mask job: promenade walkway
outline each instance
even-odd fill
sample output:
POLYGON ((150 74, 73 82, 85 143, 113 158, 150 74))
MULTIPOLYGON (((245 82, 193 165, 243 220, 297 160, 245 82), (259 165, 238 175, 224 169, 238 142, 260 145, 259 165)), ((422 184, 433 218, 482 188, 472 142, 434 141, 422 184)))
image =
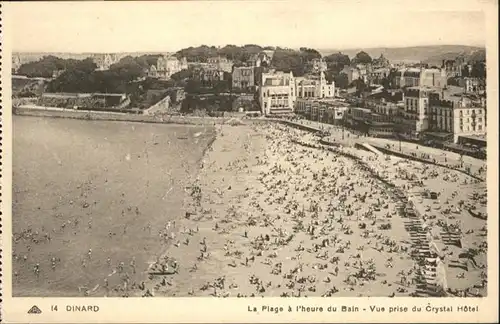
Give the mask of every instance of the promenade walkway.
POLYGON ((367 143, 362 143, 361 145, 370 151, 378 155, 383 155, 383 153, 376 148, 371 145, 367 143))
POLYGON ((357 144, 368 144, 378 150, 384 151, 388 154, 398 155, 405 158, 438 165, 449 169, 458 170, 480 180, 485 181, 487 177, 486 161, 444 150, 420 145, 415 143, 407 142, 400 142, 394 139, 378 138, 359 135, 351 131, 338 126, 309 121, 302 120, 295 123, 300 123, 302 127, 307 127, 313 130, 319 131, 321 130, 330 132, 330 136, 323 138, 322 142, 325 144, 340 144, 348 146, 354 146, 357 144))

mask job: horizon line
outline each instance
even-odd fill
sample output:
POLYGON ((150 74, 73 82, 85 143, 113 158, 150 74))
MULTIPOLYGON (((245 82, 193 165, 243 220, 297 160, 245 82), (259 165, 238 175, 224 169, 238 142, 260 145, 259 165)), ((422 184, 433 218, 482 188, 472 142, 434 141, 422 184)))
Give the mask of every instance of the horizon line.
MULTIPOLYGON (((168 50, 133 50, 111 51, 98 52, 96 51, 57 51, 35 50, 12 50, 12 53, 48 53, 46 54, 54 53, 77 54, 106 54, 113 53, 111 54, 128 53, 175 53, 193 46, 194 48, 204 46, 221 48, 232 45, 240 47, 247 45, 256 45, 262 47, 268 47, 266 46, 294 49, 299 49, 299 47, 278 46, 253 44, 249 43, 240 45, 228 43, 224 45, 211 45, 203 44, 194 46, 192 45, 174 51, 168 50)), ((483 48, 486 49, 486 45, 470 44, 430 44, 426 45, 393 46, 391 46, 349 47, 342 48, 328 47, 319 48, 321 47, 300 46, 314 49, 320 52, 326 50, 330 51, 333 50, 343 52, 341 51, 362 50, 385 49, 390 49, 413 48, 417 47, 458 46, 483 48)))

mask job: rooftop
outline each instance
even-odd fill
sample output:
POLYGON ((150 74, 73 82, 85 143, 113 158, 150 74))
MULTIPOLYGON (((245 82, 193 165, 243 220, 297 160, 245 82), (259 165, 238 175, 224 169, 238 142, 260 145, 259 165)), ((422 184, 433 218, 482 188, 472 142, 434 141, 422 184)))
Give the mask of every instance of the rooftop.
POLYGON ((273 77, 275 78, 266 78, 264 84, 264 86, 286 86, 289 84, 289 80, 277 77, 273 77))
POLYGON ((364 112, 369 113, 373 112, 371 110, 367 108, 355 107, 351 107, 351 109, 355 109, 359 111, 363 111, 364 112))

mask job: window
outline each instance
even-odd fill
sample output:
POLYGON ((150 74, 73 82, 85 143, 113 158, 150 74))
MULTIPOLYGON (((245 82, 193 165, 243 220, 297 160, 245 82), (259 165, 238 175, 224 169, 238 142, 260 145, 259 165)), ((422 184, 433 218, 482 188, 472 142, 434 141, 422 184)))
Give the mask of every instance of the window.
POLYGON ((478 125, 478 130, 482 131, 480 130, 482 130, 482 125, 478 125))
POLYGON ((479 117, 478 120, 478 122, 482 122, 482 117, 479 117))

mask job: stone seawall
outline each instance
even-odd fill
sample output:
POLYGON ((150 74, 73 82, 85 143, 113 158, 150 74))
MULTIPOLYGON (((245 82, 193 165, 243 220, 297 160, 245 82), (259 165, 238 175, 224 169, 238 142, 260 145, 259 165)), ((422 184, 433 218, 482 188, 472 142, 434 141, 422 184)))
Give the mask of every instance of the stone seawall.
POLYGON ((205 125, 223 124, 230 120, 230 117, 205 117, 183 116, 150 116, 137 114, 133 114, 110 112, 85 111, 64 109, 52 109, 19 107, 14 110, 14 115, 27 116, 61 118, 79 119, 86 120, 121 121, 149 123, 178 124, 205 125))

